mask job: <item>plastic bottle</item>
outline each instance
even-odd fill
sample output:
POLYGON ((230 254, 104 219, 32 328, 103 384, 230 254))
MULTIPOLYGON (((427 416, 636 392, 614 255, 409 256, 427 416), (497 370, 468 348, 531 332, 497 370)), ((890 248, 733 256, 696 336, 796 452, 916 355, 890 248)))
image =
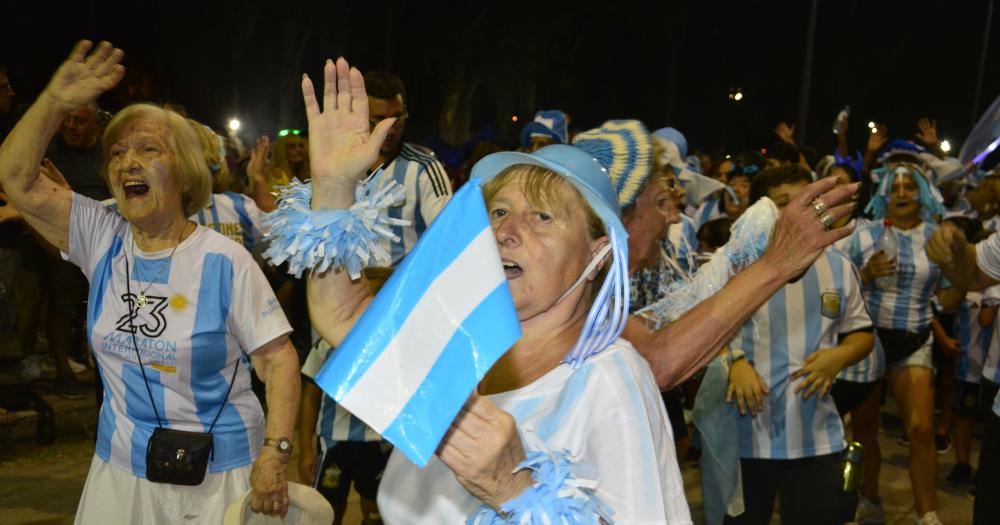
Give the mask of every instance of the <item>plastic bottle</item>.
POLYGON ((832 130, 834 134, 839 134, 839 130, 841 125, 843 121, 847 119, 850 113, 850 106, 846 105, 837 115, 834 124, 833 122, 832 130))
MULTIPOLYGON (((892 227, 892 221, 886 218, 883 223, 884 227, 876 242, 875 247, 876 251, 883 251, 890 260, 896 261, 898 256, 898 239, 892 227)), ((897 276, 894 272, 893 274, 876 278, 876 284, 880 289, 885 290, 894 289, 896 286, 897 276)))

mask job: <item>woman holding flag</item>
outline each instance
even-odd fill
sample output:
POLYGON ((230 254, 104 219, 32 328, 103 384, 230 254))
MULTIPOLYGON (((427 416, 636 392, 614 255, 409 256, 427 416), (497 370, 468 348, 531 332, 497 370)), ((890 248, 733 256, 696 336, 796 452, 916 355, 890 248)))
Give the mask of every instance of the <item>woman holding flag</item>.
MULTIPOLYGON (((385 472, 378 501, 386 523, 500 523, 547 516, 554 522, 691 523, 667 419, 648 363, 625 341, 619 338, 628 310, 627 237, 620 219, 616 191, 600 164, 582 149, 556 144, 532 154, 500 153, 482 159, 471 174, 481 180, 492 232, 489 243, 498 249, 522 336, 487 372, 444 436, 433 459, 421 470, 396 450, 385 472)), ((311 203, 314 214, 350 208, 355 203, 356 191, 393 121, 387 118, 369 132, 367 99, 361 74, 343 59, 325 64, 322 113, 309 77, 302 79, 309 126, 313 175, 311 203)), ((337 348, 373 301, 363 276, 352 279, 355 269, 334 266, 324 271, 314 271, 309 283, 309 303, 316 331, 337 348)))

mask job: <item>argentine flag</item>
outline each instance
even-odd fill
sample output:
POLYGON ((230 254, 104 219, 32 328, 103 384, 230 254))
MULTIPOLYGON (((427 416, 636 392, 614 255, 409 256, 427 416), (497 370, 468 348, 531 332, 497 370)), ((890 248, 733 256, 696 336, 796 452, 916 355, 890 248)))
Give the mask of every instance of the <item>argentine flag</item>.
POLYGON ((520 337, 521 331, 477 178, 471 180, 456 193, 389 279, 316 377, 316 382, 333 399, 378 432, 421 468, 430 459, 456 414, 487 371, 520 337))

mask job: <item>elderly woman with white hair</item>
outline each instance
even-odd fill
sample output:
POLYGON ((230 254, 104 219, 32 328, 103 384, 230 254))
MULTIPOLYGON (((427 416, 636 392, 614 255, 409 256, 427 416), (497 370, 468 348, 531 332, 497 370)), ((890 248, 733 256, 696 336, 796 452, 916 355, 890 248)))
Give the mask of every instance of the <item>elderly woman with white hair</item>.
POLYGON ((47 87, 0 147, 0 182, 26 221, 84 272, 89 281, 88 336, 105 386, 95 453, 77 512, 76 523, 219 523, 228 504, 250 491, 253 510, 282 515, 288 506, 285 476, 299 388, 298 360, 288 338, 290 328, 258 266, 240 245, 186 218, 204 206, 211 193, 211 180, 195 134, 180 114, 145 103, 126 107, 111 120, 103 138, 105 178, 118 207, 117 213, 38 174, 44 150, 67 112, 91 102, 123 78, 122 52, 104 41, 91 52, 92 43, 82 40, 56 72, 47 87), (268 414, 266 419, 250 387, 249 361, 267 384, 268 414))

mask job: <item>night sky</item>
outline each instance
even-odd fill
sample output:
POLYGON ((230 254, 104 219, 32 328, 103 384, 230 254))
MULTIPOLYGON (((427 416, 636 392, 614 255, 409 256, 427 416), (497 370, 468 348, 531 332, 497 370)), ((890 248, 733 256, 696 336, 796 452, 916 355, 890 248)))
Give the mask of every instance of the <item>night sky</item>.
MULTIPOLYGON (((194 117, 220 129, 232 115, 245 121, 245 137, 286 127, 305 127, 298 84, 302 71, 318 77, 324 57, 344 55, 362 70, 391 69, 404 79, 409 92, 408 140, 422 142, 441 133, 454 144, 488 127, 495 129, 500 141, 516 139, 520 126, 538 109, 560 108, 571 115, 573 128, 588 129, 609 118, 641 118, 652 130, 669 124, 685 132, 692 147, 715 153, 764 146, 776 139, 771 131, 779 120, 796 122, 810 1, 604 3, 592 8, 579 3, 504 2, 436 7, 427 2, 361 2, 355 5, 337 1, 205 2, 192 3, 48 2, 5 2, 0 11, 0 62, 6 64, 20 104, 30 103, 78 38, 108 39, 126 51, 127 81, 100 102, 111 111, 136 98, 180 104, 194 117), (746 96, 738 106, 727 99, 730 88, 740 86, 746 96)), ((937 118, 940 136, 958 147, 969 129, 988 2, 876 2, 821 0, 816 27, 806 143, 826 152, 833 147, 832 120, 845 103, 852 106, 851 146, 862 150, 869 119, 888 124, 892 137, 913 136, 918 117, 937 118)), ((977 117, 1000 92, 1000 23, 993 23, 977 117)))

